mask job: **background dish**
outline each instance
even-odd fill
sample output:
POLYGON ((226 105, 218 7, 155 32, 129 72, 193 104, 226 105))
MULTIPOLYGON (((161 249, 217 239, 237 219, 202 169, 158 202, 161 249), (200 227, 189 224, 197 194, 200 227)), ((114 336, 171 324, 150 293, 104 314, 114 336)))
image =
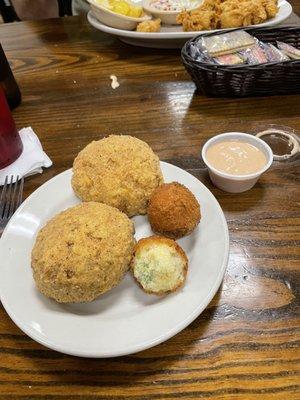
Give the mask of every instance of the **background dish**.
MULTIPOLYGON (((179 11, 167 11, 156 8, 151 4, 151 0, 143 0, 142 5, 144 10, 149 14, 153 16, 153 18, 158 18, 161 20, 162 24, 179 25, 181 25, 177 22, 177 18, 178 14, 182 11, 182 7, 179 11)), ((201 1, 198 1, 198 4, 191 7, 187 8, 188 11, 192 10, 198 7, 201 3, 201 1)))
POLYGON ((136 17, 136 18, 128 16, 114 12, 103 6, 97 3, 93 0, 88 0, 91 7, 92 12, 95 16, 101 23, 106 24, 116 29, 127 30, 134 30, 140 22, 146 21, 151 19, 151 16, 147 15, 146 14, 140 17, 136 17))
MULTIPOLYGON (((105 25, 98 21, 90 10, 87 17, 90 24, 99 30, 119 37, 120 40, 130 44, 144 47, 165 48, 177 48, 182 47, 187 40, 198 35, 199 34, 213 32, 214 30, 209 31, 189 32, 183 32, 181 26, 172 25, 168 26, 162 26, 161 31, 156 33, 152 33, 120 30, 105 25)), ((261 27, 274 26, 280 24, 290 16, 292 12, 292 6, 285 0, 278 0, 279 11, 276 17, 258 25, 251 25, 251 27, 261 27)), ((223 31, 221 29, 215 31, 223 31)))
MULTIPOLYGON (((58 212, 80 202, 74 195, 70 182, 73 171, 68 170, 58 175, 43 185, 25 201, 10 221, 0 241, 1 265, 0 295, 3 306, 12 319, 24 332, 35 340, 52 349, 68 354, 86 357, 111 357, 133 353, 156 345, 170 338, 190 324, 207 306, 221 284, 227 264, 229 249, 229 243, 227 223, 219 204, 209 190, 197 179, 185 171, 172 165, 162 162, 161 166, 166 182, 177 180, 189 188, 200 202, 202 217, 199 227, 190 235, 178 241, 187 254, 190 263, 187 280, 183 289, 162 299, 142 293, 129 272, 121 284, 92 303, 84 304, 63 305, 42 296, 35 287, 30 266, 30 255, 38 230, 50 218, 58 212)), ((145 216, 134 217, 137 239, 151 234, 150 226, 145 216)))

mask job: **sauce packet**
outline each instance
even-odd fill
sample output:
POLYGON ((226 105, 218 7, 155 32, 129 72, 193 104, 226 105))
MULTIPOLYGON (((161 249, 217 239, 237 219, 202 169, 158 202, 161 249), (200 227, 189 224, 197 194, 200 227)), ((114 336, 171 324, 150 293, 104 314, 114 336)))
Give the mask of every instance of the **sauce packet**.
POLYGON ((189 52, 192 58, 200 62, 221 65, 257 65, 267 63, 273 63, 287 61, 291 59, 300 59, 300 50, 286 43, 277 41, 278 48, 272 44, 263 42, 252 36, 245 31, 241 30, 236 30, 230 32, 208 36, 204 36, 200 37, 190 45, 189 52))
POLYGON ((214 57, 214 61, 218 64, 223 65, 236 65, 243 64, 244 62, 243 58, 241 57, 236 53, 233 54, 221 55, 215 58, 214 57))
POLYGON ((277 41, 277 47, 289 57, 292 59, 300 60, 300 50, 293 46, 289 44, 283 42, 277 41))
POLYGON ((252 65, 260 64, 269 62, 268 61, 268 59, 265 53, 263 48, 262 43, 257 40, 256 39, 256 44, 245 50, 239 52, 239 54, 244 60, 247 64, 252 65))
POLYGON ((267 43, 263 45, 264 49, 264 51, 269 62, 276 62, 287 61, 291 59, 286 55, 282 51, 278 49, 273 45, 269 43, 267 43))
POLYGON ((199 46, 199 43, 191 43, 189 47, 189 53, 192 58, 196 61, 201 62, 213 62, 213 60, 209 57, 208 57, 207 53, 206 53, 201 50, 201 46, 199 46))
POLYGON ((205 49, 209 56, 216 57, 228 54, 236 53, 240 50, 247 48, 255 44, 255 38, 245 31, 241 30, 234 31, 210 36, 202 37, 201 44, 204 51, 205 49))

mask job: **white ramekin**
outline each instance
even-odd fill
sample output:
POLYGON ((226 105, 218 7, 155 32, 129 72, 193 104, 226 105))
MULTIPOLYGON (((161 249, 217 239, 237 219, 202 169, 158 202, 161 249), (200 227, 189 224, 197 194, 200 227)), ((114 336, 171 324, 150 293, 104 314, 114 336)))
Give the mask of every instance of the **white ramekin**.
MULTIPOLYGON (((156 18, 159 18, 163 24, 170 25, 179 25, 181 24, 177 22, 177 17, 180 13, 182 11, 166 11, 160 10, 156 8, 150 4, 150 0, 143 0, 142 4, 143 8, 147 13, 152 15, 156 18)), ((191 11, 199 7, 202 1, 198 1, 200 2, 194 7, 188 9, 185 11, 191 11)))
POLYGON ((238 193, 246 191, 252 188, 260 177, 271 165, 273 161, 273 154, 271 149, 267 143, 253 135, 239 132, 230 132, 217 135, 208 140, 202 148, 202 158, 208 169, 211 180, 219 188, 227 192, 234 193, 238 193), (225 141, 231 141, 229 140, 246 142, 255 146, 265 154, 267 162, 263 168, 254 173, 246 175, 234 175, 223 172, 216 169, 207 161, 206 154, 208 148, 214 144, 225 141))

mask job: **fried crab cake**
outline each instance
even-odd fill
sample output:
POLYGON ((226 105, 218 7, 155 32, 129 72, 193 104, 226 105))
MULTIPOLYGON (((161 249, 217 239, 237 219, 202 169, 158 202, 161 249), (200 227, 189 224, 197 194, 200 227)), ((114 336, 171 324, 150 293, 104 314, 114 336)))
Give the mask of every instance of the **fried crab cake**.
POLYGON ((88 144, 78 155, 74 161, 73 168, 72 186, 77 196, 84 201, 92 201, 101 202, 115 207, 130 216, 146 213, 148 201, 154 189, 163 182, 163 177, 161 172, 159 160, 148 144, 134 137, 125 136, 112 135, 108 137, 88 144))
POLYGON ((160 186, 153 192, 148 205, 148 218, 153 231, 162 235, 175 239, 188 235, 194 230, 200 221, 201 216, 200 211, 200 206, 197 200, 191 191, 181 184, 173 181, 172 183, 164 184, 160 186))
POLYGON ((159 236, 154 236, 142 239, 135 245, 134 254, 131 264, 133 275, 144 291, 150 294, 160 295, 164 295, 175 291, 183 285, 186 279, 188 264, 187 256, 183 250, 174 240, 159 236))
POLYGON ((33 276, 37 286, 41 293, 62 303, 85 302, 92 301, 100 295, 108 291, 118 284, 129 267, 135 242, 134 237, 134 227, 132 221, 124 214, 115 208, 101 203, 90 202, 81 204, 63 211, 50 220, 39 232, 32 253, 32 264, 33 276))

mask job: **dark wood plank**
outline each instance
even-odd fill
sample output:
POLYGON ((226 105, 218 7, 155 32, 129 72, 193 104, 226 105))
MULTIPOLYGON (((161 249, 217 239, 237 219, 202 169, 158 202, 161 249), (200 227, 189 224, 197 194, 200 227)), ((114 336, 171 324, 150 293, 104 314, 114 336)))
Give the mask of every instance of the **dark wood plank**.
POLYGON ((88 360, 65 356, 45 348, 25 336, 0 307, 0 399, 178 399, 295 399, 299 398, 299 316, 297 312, 299 293, 299 164, 275 164, 251 191, 236 195, 227 194, 213 187, 199 159, 199 152, 204 142, 214 134, 229 131, 254 131, 271 123, 286 125, 300 131, 300 96, 247 99, 213 99, 195 94, 193 84, 184 70, 178 50, 153 50, 131 47, 96 31, 78 17, 56 20, 0 26, 1 42, 11 62, 23 95, 23 104, 13 112, 18 127, 32 126, 55 165, 43 173, 26 179, 26 196, 56 174, 70 167, 78 151, 90 141, 112 133, 121 133, 134 135, 148 142, 161 158, 186 169, 204 182, 216 196, 226 215, 231 235, 231 254, 228 269, 222 287, 206 311, 185 330, 164 344, 132 356, 103 360, 88 360), (118 76, 120 88, 112 90, 109 77, 112 73, 118 76))
POLYGON ((300 16, 300 2, 297 0, 289 0, 289 2, 292 6, 293 7, 293 11, 299 16, 300 16))

